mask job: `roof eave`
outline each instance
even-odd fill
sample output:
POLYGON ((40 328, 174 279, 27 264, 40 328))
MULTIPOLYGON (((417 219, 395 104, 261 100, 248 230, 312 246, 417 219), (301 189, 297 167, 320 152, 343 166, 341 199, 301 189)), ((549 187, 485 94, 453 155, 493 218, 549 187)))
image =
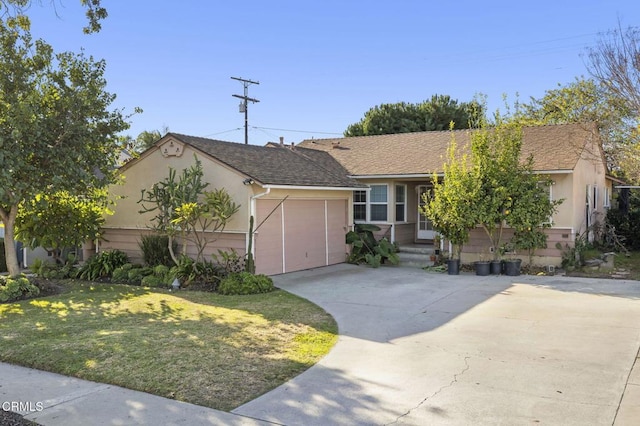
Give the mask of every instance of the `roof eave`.
POLYGON ((366 189, 366 186, 353 186, 349 187, 327 186, 316 186, 294 185, 268 184, 264 184, 260 186, 265 189, 283 189, 292 190, 290 189, 299 190, 311 190, 340 191, 350 191, 366 189))

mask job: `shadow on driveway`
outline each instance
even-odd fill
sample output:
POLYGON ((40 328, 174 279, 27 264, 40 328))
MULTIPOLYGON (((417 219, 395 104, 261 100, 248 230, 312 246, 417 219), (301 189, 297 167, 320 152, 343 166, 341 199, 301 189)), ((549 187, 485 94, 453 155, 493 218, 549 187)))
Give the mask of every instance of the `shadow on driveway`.
POLYGON ((340 336, 335 348, 318 364, 284 385, 236 409, 235 413, 280 424, 294 425, 449 424, 612 424, 640 344, 640 286, 634 282, 603 283, 599 281, 561 277, 519 277, 431 274, 419 269, 386 267, 375 269, 344 264, 273 277, 276 286, 312 301, 334 316, 339 326, 340 336))

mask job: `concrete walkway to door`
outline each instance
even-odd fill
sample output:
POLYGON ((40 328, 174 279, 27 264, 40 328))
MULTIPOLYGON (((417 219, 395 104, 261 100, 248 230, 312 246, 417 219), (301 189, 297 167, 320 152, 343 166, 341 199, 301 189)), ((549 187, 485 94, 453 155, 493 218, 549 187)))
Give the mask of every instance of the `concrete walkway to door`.
POLYGON ((533 276, 508 277, 430 274, 418 269, 387 267, 376 269, 346 265, 335 266, 276 276, 275 285, 317 303, 335 317, 340 327, 340 338, 335 348, 318 364, 284 385, 234 410, 236 414, 287 425, 381 425, 386 424, 427 425, 532 425, 623 425, 640 423, 640 365, 633 369, 640 345, 640 282, 533 276))

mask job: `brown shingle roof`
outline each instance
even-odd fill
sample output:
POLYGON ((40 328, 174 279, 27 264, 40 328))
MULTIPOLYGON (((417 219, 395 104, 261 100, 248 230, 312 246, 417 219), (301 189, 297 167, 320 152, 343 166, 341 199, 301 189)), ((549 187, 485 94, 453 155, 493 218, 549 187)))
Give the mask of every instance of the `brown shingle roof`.
MULTIPOLYGON (((425 174, 442 172, 442 168, 447 156, 447 149, 453 135, 459 148, 469 146, 471 130, 458 130, 456 131, 437 131, 341 138, 304 140, 298 146, 330 153, 353 176, 400 175, 425 174)), ((583 152, 587 140, 598 137, 596 127, 592 124, 567 124, 563 125, 532 126, 523 128, 523 143, 521 152, 524 159, 533 153, 535 170, 541 171, 572 170, 583 152)), ((601 155, 600 151, 594 155, 601 155)))
POLYGON ((267 185, 309 186, 314 187, 336 187, 357 188, 363 186, 347 176, 346 170, 329 155, 321 152, 312 152, 313 159, 296 149, 268 147, 235 143, 173 133, 168 135, 196 148, 223 163, 260 183, 267 185))

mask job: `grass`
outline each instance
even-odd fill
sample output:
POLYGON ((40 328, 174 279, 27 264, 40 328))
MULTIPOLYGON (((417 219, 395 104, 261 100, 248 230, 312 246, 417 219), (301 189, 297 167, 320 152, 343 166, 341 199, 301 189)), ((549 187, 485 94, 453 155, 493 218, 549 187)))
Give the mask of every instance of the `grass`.
POLYGON ((279 385, 309 368, 330 350, 337 340, 337 325, 325 311, 305 300, 280 290, 265 294, 245 296, 223 296, 212 293, 189 291, 172 292, 124 285, 67 282, 65 294, 0 305, 0 360, 99 382, 108 383, 226 411, 231 410, 279 385))

